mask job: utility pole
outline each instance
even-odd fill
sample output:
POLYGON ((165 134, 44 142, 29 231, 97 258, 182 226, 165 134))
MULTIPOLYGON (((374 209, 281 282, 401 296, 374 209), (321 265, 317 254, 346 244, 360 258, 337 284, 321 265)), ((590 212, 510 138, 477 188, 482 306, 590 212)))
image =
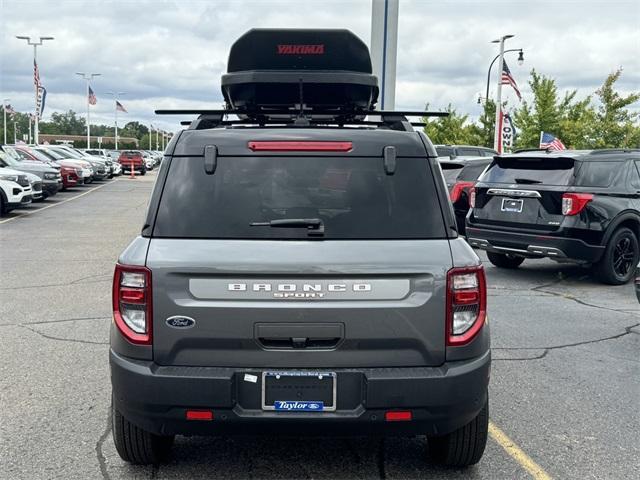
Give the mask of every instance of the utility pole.
POLYGON ((502 74, 504 66, 504 46, 505 40, 513 37, 515 35, 506 35, 498 39, 491 42, 500 44, 499 62, 497 86, 496 107, 494 142, 494 148, 498 153, 502 153, 502 146, 501 137, 502 133, 500 130, 502 107, 501 101, 502 89, 502 74))
POLYGON ((378 77, 380 91, 379 110, 394 110, 395 104, 396 68, 399 0, 372 0, 371 33, 371 43, 370 47, 374 74, 378 77))
POLYGON ((86 91, 87 113, 87 149, 90 149, 90 104, 91 106, 90 99, 90 82, 94 77, 102 75, 99 73, 90 73, 86 74, 83 72, 76 72, 76 76, 77 75, 81 76, 86 82, 86 91))
POLYGON ((39 142, 39 118, 40 114, 39 107, 39 86, 40 88, 39 79, 39 69, 37 66, 37 47, 42 45, 45 40, 52 40, 55 38, 50 36, 44 37, 39 37, 39 42, 32 42, 30 36, 16 36, 17 39, 26 40, 28 45, 33 45, 34 80, 35 94, 35 109, 34 132, 34 138, 36 146, 39 142))
POLYGON ((4 121, 3 125, 4 137, 4 143, 6 146, 7 142, 7 111, 6 113, 7 107, 7 103, 10 99, 9 98, 5 98, 4 100, 3 98, 3 109, 4 121))
POLYGON ((126 92, 105 92, 108 94, 113 96, 114 98, 115 120, 115 150, 118 150, 118 108, 117 108, 119 96, 124 95, 126 95, 126 92))

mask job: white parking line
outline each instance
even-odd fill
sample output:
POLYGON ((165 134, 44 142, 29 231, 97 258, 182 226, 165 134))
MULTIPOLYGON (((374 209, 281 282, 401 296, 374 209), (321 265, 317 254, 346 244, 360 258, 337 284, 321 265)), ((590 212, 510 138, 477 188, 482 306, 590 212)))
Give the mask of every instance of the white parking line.
POLYGON ((109 182, 92 188, 86 191, 75 196, 53 204, 33 210, 18 213, 18 215, 7 219, 1 220, 0 224, 6 223, 15 219, 45 210, 49 208, 55 207, 76 199, 83 196, 93 192, 104 187, 113 183, 121 179, 116 179, 109 182))

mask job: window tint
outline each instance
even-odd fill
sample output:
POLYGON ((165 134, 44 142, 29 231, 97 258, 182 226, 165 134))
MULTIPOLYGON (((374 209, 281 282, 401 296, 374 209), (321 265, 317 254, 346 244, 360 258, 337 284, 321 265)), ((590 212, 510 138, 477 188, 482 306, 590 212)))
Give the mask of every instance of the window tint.
POLYGON ((543 157, 521 158, 515 158, 503 158, 493 161, 490 167, 482 176, 481 181, 489 183, 532 184, 558 185, 565 186, 572 183, 574 174, 574 163, 573 159, 563 158, 547 158, 543 157))
POLYGON ((457 149, 457 155, 460 156, 481 156, 480 150, 476 148, 472 148, 462 147, 457 149))
POLYGON ((440 157, 448 157, 452 155, 453 155, 453 148, 449 147, 436 147, 437 155, 440 157))
POLYGON ((631 164, 635 166, 631 169, 630 177, 630 183, 632 187, 633 188, 639 191, 640 191, 640 160, 636 160, 631 164))
POLYGON ((484 161, 475 162, 467 164, 463 169, 458 176, 458 180, 463 181, 476 181, 485 169, 489 164, 489 161, 484 161))
POLYGON ((578 176, 577 185, 581 186, 606 187, 623 184, 620 180, 624 177, 625 170, 624 168, 624 162, 604 161, 588 161, 582 163, 578 176))
POLYGON ((427 160, 419 158, 398 158, 395 175, 385 175, 380 158, 344 157, 285 157, 219 157, 215 175, 206 175, 202 156, 172 159, 158 210, 153 235, 159 237, 198 238, 292 239, 308 239, 306 228, 274 228, 266 226, 249 226, 253 222, 266 222, 277 219, 321 218, 325 227, 325 239, 443 238, 446 234, 433 180, 427 160))

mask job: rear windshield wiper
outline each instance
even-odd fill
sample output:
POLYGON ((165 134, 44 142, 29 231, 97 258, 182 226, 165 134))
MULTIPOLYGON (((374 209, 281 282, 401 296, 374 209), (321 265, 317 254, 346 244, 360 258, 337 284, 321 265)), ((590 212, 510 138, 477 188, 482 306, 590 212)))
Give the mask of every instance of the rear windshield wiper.
POLYGON ((539 184, 543 182, 541 181, 532 179, 522 178, 514 178, 515 182, 519 184, 539 184))
POLYGON ((299 219, 295 219, 277 219, 266 222, 252 222, 249 226, 266 226, 276 228, 307 228, 309 236, 324 236, 324 225, 321 219, 317 218, 299 219))

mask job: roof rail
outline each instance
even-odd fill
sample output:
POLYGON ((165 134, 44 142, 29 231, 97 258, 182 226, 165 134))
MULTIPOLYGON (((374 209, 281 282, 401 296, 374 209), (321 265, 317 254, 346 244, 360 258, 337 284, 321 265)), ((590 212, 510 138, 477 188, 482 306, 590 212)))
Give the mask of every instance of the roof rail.
POLYGON ((409 122, 406 117, 440 117, 449 116, 448 112, 355 110, 350 112, 330 110, 315 110, 311 112, 282 109, 235 110, 229 109, 214 110, 198 109, 177 109, 175 110, 156 110, 155 113, 159 115, 198 115, 198 118, 192 121, 182 121, 181 125, 189 126, 189 129, 196 130, 239 125, 282 125, 298 127, 323 126, 335 125, 341 127, 346 125, 357 126, 373 126, 402 131, 413 131, 412 126, 424 126, 424 122, 409 122), (238 120, 231 120, 224 118, 228 115, 238 115, 238 120), (367 116, 373 116, 381 119, 370 121, 363 120, 367 116))

